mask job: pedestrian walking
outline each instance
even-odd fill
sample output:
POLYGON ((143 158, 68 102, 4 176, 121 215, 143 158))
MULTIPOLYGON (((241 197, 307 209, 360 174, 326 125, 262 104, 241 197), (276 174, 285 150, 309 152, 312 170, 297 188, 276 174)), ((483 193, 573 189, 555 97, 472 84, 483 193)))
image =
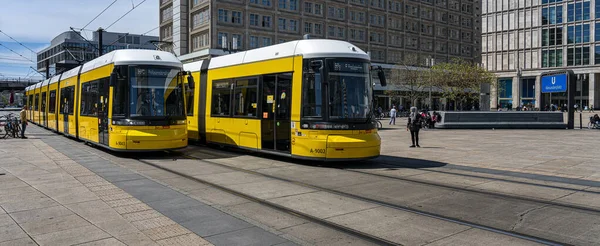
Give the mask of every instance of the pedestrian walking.
POLYGON ((594 105, 592 104, 590 104, 590 109, 589 107, 590 112, 594 112, 594 105))
POLYGON ((395 125, 396 115, 397 111, 394 105, 390 111, 390 120, 389 125, 395 125))
POLYGON ((21 138, 25 139, 28 138, 24 135, 27 124, 28 124, 27 121, 26 114, 27 116, 27 106, 25 105, 20 112, 21 130, 21 138))
POLYGON ((414 148, 416 145, 416 147, 420 147, 419 142, 419 131, 421 127, 421 114, 418 113, 416 107, 411 107, 407 125, 407 131, 410 131, 411 135, 412 145, 409 147, 414 148))

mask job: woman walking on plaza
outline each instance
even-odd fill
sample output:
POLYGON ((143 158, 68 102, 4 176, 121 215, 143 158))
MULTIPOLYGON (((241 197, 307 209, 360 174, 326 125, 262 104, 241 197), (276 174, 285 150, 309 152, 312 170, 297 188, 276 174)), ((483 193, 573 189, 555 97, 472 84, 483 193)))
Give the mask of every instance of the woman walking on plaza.
POLYGON ((389 125, 395 125, 396 117, 397 110, 396 109, 394 105, 390 111, 390 120, 389 125))
POLYGON ((412 143, 411 148, 418 147, 420 147, 419 142, 419 131, 421 127, 421 118, 422 116, 417 112, 417 108, 415 107, 411 107, 407 125, 407 131, 409 131, 410 129, 412 143))

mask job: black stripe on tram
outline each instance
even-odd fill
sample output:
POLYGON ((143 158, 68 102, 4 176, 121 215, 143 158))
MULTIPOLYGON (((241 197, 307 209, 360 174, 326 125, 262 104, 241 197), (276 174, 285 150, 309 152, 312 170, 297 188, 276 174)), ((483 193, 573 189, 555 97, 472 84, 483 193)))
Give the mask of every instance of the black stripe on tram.
POLYGON ((199 137, 200 142, 205 143, 207 142, 206 135, 206 118, 207 82, 208 69, 210 61, 210 57, 202 62, 200 73, 199 95, 198 120, 198 127, 199 137))
POLYGON ((77 82, 74 87, 73 99, 74 107, 74 113, 76 129, 75 132, 75 138, 79 139, 79 127, 78 125, 79 121, 78 106, 80 102, 79 102, 78 92, 80 92, 79 87, 81 77, 81 73, 83 66, 84 65, 81 65, 78 72, 77 78, 77 82))

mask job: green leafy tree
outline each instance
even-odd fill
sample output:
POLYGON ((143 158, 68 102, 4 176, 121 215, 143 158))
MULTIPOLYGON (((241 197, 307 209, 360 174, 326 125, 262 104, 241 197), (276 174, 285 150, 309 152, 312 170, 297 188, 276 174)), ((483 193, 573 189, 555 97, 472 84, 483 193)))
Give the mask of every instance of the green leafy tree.
POLYGON ((389 96, 394 100, 400 97, 406 98, 410 101, 411 105, 415 105, 416 101, 427 97, 426 89, 431 83, 429 69, 418 67, 419 63, 418 55, 406 55, 404 62, 400 64, 395 64, 401 68, 399 69, 392 69, 388 83, 387 89, 384 93, 389 96))

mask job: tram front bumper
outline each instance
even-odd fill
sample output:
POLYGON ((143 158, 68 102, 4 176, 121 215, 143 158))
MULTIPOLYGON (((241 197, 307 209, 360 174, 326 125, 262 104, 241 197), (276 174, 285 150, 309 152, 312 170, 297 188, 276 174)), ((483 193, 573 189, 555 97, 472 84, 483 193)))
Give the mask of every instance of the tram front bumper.
POLYGON ((127 133, 127 144, 126 142, 127 149, 136 150, 150 150, 173 149, 182 148, 188 146, 188 138, 186 129, 161 129, 159 130, 129 130, 127 133))
POLYGON ((339 159, 367 159, 376 157, 380 155, 380 148, 381 140, 378 134, 359 134, 357 135, 329 135, 327 138, 327 144, 326 157, 328 160, 339 159))

